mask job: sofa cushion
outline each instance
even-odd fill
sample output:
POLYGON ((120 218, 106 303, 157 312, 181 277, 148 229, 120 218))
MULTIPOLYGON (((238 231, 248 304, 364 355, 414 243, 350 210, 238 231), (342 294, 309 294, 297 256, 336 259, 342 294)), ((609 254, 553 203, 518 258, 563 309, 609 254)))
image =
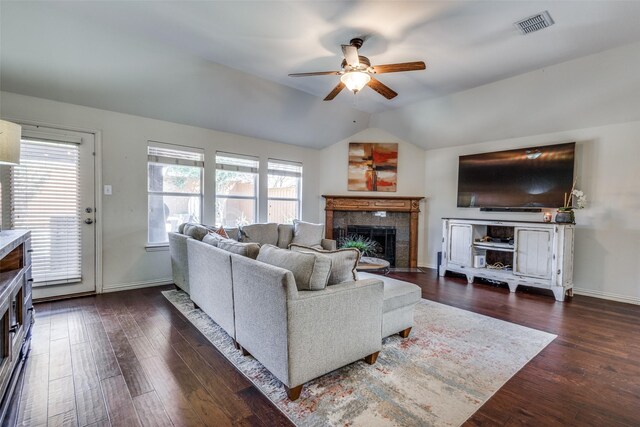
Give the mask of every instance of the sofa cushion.
POLYGON ((252 224, 243 226, 240 228, 242 236, 240 240, 242 242, 252 242, 260 244, 264 244, 277 245, 278 241, 278 223, 265 223, 263 224, 252 224))
POLYGON ((311 247, 321 247, 321 242, 324 235, 324 224, 316 224, 295 220, 294 221, 294 231, 291 243, 311 247))
POLYGON ((231 239, 223 239, 218 242, 217 247, 223 250, 250 258, 256 259, 260 250, 260 246, 256 243, 247 243, 237 242, 231 239))
POLYGON ((375 275, 370 273, 360 272, 358 275, 360 279, 376 278, 380 279, 384 282, 383 313, 389 312, 393 310, 415 304, 421 300, 421 291, 420 287, 414 284, 385 276, 375 275))
POLYGON ((189 224, 184 227, 184 234, 189 236, 195 239, 200 241, 208 234, 210 230, 206 227, 202 225, 198 224, 189 224))
POLYGON ((283 268, 292 272, 296 282, 296 286, 298 290, 321 290, 326 288, 331 270, 331 258, 319 253, 305 252, 296 252, 287 250, 271 245, 263 245, 256 260, 272 265, 283 268))
POLYGON ((321 250, 295 244, 290 244, 290 251, 319 253, 331 258, 331 270, 328 282, 328 286, 337 284, 349 281, 353 281, 357 280, 356 269, 360 257, 360 253, 357 249, 349 248, 340 249, 328 251, 329 250, 321 250))
POLYGON ((284 249, 288 248, 293 238, 294 226, 293 224, 278 224, 278 239, 277 246, 284 249))

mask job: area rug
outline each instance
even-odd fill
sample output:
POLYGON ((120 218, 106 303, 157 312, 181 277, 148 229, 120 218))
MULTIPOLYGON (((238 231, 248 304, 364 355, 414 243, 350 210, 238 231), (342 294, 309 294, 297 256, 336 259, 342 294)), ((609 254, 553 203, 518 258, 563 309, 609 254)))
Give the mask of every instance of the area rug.
POLYGON ((557 336, 536 330, 423 299, 416 307, 414 327, 409 338, 403 339, 396 335, 385 339, 377 362, 373 365, 357 362, 307 383, 299 400, 292 402, 288 400, 283 385, 253 357, 244 357, 235 349, 231 338, 201 310, 195 309, 187 294, 179 290, 163 291, 164 296, 211 341, 214 346, 297 426, 459 426, 499 389, 502 385, 551 342, 557 336))

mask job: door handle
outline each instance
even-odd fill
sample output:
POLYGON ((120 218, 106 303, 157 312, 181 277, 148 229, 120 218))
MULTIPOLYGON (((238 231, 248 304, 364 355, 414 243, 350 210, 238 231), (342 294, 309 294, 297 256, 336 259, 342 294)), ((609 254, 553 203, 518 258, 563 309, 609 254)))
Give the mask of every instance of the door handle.
POLYGON ((90 225, 91 224, 95 221, 92 220, 94 219, 88 218, 84 220, 85 223, 90 225))

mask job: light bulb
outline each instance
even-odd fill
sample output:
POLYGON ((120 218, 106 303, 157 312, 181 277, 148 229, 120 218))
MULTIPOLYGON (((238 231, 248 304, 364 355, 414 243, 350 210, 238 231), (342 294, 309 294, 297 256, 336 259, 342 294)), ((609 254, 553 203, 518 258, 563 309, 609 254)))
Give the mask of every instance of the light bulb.
POLYGON ((355 93, 359 92, 371 79, 371 77, 368 73, 360 71, 351 71, 342 75, 340 79, 342 83, 344 83, 347 88, 355 93))

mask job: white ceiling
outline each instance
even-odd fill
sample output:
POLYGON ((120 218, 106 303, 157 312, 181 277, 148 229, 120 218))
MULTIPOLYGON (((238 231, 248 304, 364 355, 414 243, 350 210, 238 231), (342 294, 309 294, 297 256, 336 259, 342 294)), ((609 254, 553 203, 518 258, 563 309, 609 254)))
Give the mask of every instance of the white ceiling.
POLYGON ((564 61, 640 40, 640 1, 441 1, 373 1, 235 1, 19 2, 2 1, 1 78, 2 89, 42 97, 208 127, 309 146, 325 146, 367 127, 368 117, 357 112, 375 113, 467 89, 564 61), (357 35, 367 38, 360 52, 376 64, 425 60, 427 71, 379 75, 379 79, 400 94, 390 102, 368 89, 354 97, 345 90, 333 102, 319 102, 337 84, 337 76, 290 78, 287 73, 340 69, 340 45, 357 35), (214 118, 211 108, 227 105, 227 110, 244 112, 256 85, 265 99, 255 103, 272 122, 279 118, 263 108, 272 93, 280 119, 277 132, 214 118), (512 25, 514 21, 548 9, 557 24, 527 37, 520 34, 512 25), (190 96, 180 100, 180 110, 164 107, 182 94, 190 96), (277 84, 269 85, 242 73, 235 75, 229 67, 277 84), (225 102, 211 106, 213 95, 219 95, 225 102), (309 96, 277 86, 282 84, 315 96, 309 96), (326 130, 320 139, 317 130, 326 130), (247 82, 243 92, 241 80, 247 82))

